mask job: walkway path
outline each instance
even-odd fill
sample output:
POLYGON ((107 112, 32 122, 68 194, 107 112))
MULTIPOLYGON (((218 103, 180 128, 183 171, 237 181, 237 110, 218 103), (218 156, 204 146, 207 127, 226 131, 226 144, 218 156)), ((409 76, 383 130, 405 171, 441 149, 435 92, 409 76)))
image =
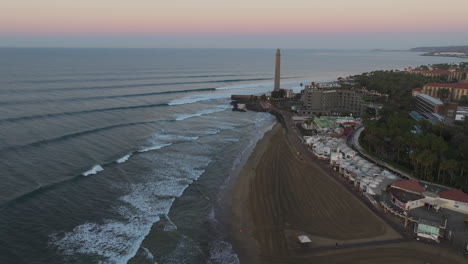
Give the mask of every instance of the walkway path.
POLYGON ((359 142, 359 139, 360 135, 364 129, 364 126, 359 126, 361 127, 357 127, 355 131, 350 135, 347 142, 348 146, 353 148, 363 156, 368 159, 392 172, 409 179, 417 179, 414 177, 410 174, 399 169, 388 163, 378 159, 368 154, 367 153, 361 146, 359 142))

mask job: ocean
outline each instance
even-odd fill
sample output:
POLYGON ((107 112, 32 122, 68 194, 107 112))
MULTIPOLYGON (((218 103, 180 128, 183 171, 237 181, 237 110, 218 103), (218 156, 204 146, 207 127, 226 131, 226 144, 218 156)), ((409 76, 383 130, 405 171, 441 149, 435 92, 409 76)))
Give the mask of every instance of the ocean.
MULTIPOLYGON (((239 263, 237 256, 228 240, 219 217, 225 205, 225 194, 237 171, 256 143, 276 120, 267 113, 231 112, 229 104, 230 94, 257 94, 272 91, 274 68, 275 50, 263 49, 58 49, 1 48, 0 56, 0 263, 140 263, 239 263)), ((397 69, 425 64, 462 61, 456 58, 426 57, 416 53, 331 50, 282 50, 282 87, 299 91, 301 83, 333 79, 376 69, 397 69)))

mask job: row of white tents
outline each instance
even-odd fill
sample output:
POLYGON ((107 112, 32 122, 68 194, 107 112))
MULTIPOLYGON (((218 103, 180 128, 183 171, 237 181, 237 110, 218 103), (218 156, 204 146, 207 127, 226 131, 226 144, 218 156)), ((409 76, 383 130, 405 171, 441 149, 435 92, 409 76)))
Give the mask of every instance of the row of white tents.
POLYGON ((345 139, 318 135, 317 136, 305 137, 304 138, 306 144, 311 147, 313 152, 318 158, 330 160, 330 164, 342 175, 357 186, 364 192, 366 192, 371 195, 380 195, 382 190, 387 186, 396 181, 401 180, 398 176, 365 159, 360 156, 353 150, 346 145, 345 139))
POLYGON ((325 159, 330 159, 338 153, 342 153, 344 157, 353 158, 356 154, 356 152, 348 147, 345 140, 340 138, 325 136, 318 135, 314 136, 308 136, 304 137, 305 143, 312 148, 313 152, 316 156, 321 157, 325 159))

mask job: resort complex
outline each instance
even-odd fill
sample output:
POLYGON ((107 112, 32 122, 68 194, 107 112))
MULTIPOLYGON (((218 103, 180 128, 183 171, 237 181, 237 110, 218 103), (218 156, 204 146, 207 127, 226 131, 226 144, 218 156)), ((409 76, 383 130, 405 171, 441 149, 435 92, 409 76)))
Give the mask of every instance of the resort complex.
MULTIPOLYGON (((319 257, 321 252, 333 249, 352 248, 348 253, 361 260, 361 254, 368 254, 372 246, 381 245, 381 249, 396 250, 394 254, 401 256, 400 262, 417 263, 422 259, 439 263, 457 262, 455 255, 468 253, 468 194, 454 184, 455 174, 465 175, 464 170, 455 170, 441 153, 431 155, 416 148, 426 144, 431 149, 444 149, 441 137, 437 138, 430 129, 445 126, 458 126, 458 104, 439 93, 422 88, 417 89, 405 87, 404 100, 395 100, 394 91, 379 89, 377 85, 367 87, 362 85, 371 79, 384 78, 388 75, 395 75, 423 82, 434 79, 432 75, 413 74, 408 76, 406 72, 379 72, 354 76, 328 83, 311 83, 295 94, 278 96, 280 90, 275 87, 276 96, 243 97, 233 95, 233 100, 247 101, 246 106, 261 105, 263 110, 274 114, 283 127, 276 126, 266 138, 272 143, 259 146, 258 163, 246 164, 250 170, 243 173, 255 175, 255 181, 243 183, 244 188, 255 189, 248 200, 255 227, 251 231, 259 245, 262 256, 269 256, 267 260, 280 258, 286 263, 303 259, 325 261, 319 257), (388 158, 396 155, 414 162, 413 171, 404 168, 388 158), (400 130, 406 129, 407 142, 400 136, 398 142, 392 138, 400 130), (385 149, 392 149, 391 156, 378 156, 385 149), (374 124, 384 121, 394 122, 379 128, 374 124), (387 111, 389 105, 405 110, 387 111), (400 251, 408 249, 414 253, 411 257, 400 251), (441 253, 446 248, 452 248, 451 254, 441 253), (275 226, 270 229, 262 229, 266 226, 275 226), (263 99, 269 103, 266 108, 263 99)), ((279 72, 275 70, 275 83, 279 83, 279 72)), ((427 82, 423 87, 434 87, 433 83, 427 82)), ((342 260, 336 255, 330 254, 331 259, 342 260)), ((461 77, 458 70, 451 78, 461 77)), ((239 222, 245 218, 237 214, 239 222)), ((448 87, 454 84, 444 83, 448 87)))
POLYGON ((322 86, 312 82, 311 85, 307 85, 303 91, 302 90, 301 99, 304 105, 299 112, 303 115, 332 114, 350 113, 355 114, 360 114, 364 109, 365 105, 357 91, 346 89, 342 89, 338 84, 322 86))

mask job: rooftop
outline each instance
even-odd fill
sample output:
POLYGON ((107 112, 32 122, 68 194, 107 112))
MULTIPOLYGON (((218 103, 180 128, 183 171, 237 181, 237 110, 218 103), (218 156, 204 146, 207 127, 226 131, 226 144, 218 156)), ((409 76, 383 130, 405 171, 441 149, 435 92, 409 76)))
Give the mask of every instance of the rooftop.
POLYGON ((419 113, 415 111, 412 111, 409 113, 411 117, 417 121, 420 121, 424 119, 419 113))
POLYGON ((409 192, 407 192, 403 190, 395 188, 391 188, 389 192, 391 195, 400 201, 404 203, 406 203, 409 201, 413 201, 422 199, 424 197, 421 195, 409 192))
POLYGON ((425 84, 424 87, 434 87, 447 88, 464 89, 468 89, 468 83, 427 83, 429 84, 425 84))
POLYGON ((317 125, 323 128, 326 127, 331 127, 332 125, 328 120, 320 118, 315 118, 314 121, 317 125))
POLYGON ((418 181, 414 180, 401 180, 392 184, 392 187, 398 188, 403 190, 417 193, 421 193, 425 191, 425 189, 420 185, 418 181))
POLYGON ((419 94, 415 97, 420 98, 433 104, 438 105, 443 105, 443 102, 436 98, 430 96, 426 94, 419 94))
POLYGON ((355 126, 359 124, 357 122, 353 122, 347 121, 349 122, 344 122, 343 125, 348 126, 355 126))
POLYGON ((442 198, 450 200, 457 201, 461 202, 468 203, 468 194, 465 193, 460 190, 456 189, 451 189, 449 190, 443 191, 438 193, 441 199, 442 198))

